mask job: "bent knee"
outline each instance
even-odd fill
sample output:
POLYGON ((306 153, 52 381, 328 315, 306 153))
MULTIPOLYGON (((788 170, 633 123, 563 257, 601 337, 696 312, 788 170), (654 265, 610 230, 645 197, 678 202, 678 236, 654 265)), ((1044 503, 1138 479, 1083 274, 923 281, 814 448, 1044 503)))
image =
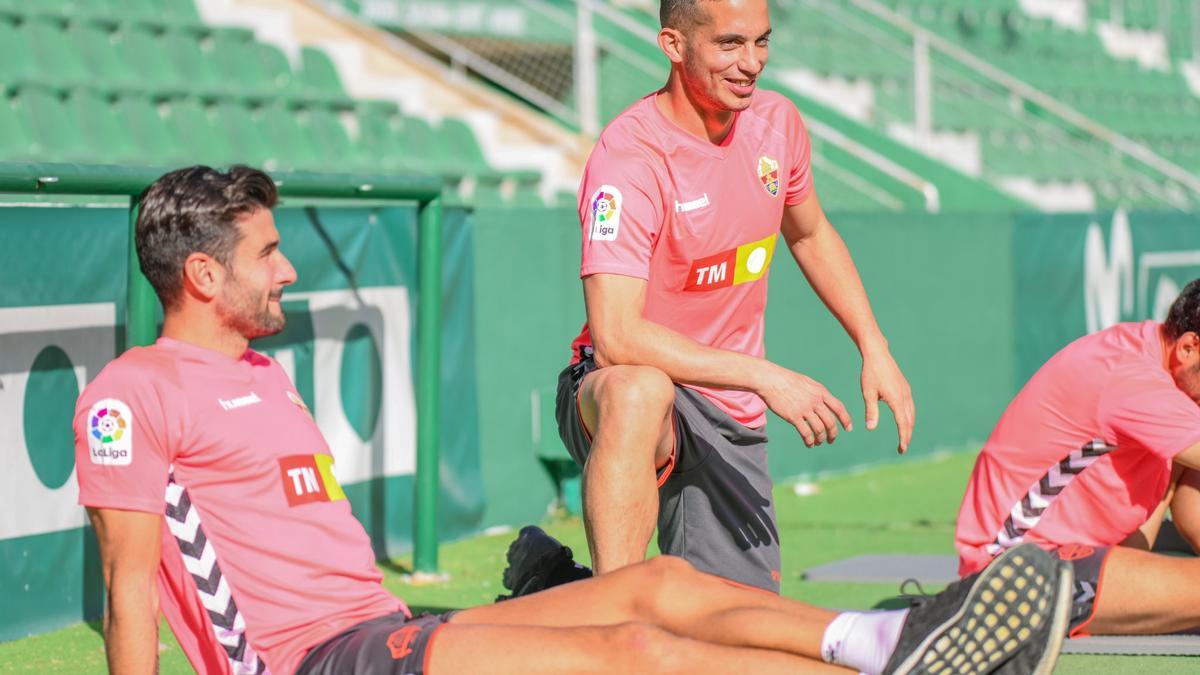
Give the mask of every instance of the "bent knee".
POLYGON ((614 656, 615 660, 613 664, 615 672, 660 673, 669 673, 678 672, 677 663, 679 638, 665 630, 647 623, 627 623, 614 626, 607 630, 608 653, 614 656))
POLYGON ((634 599, 635 615, 650 621, 657 621, 671 612, 671 607, 688 594, 696 591, 698 572, 691 563, 681 557, 666 555, 661 555, 645 561, 638 566, 639 577, 635 585, 638 590, 634 599))
POLYGON ((613 366, 596 371, 593 389, 593 396, 599 404, 602 411, 606 409, 614 409, 619 411, 650 412, 665 414, 673 403, 675 394, 674 382, 661 370, 650 366, 613 366))

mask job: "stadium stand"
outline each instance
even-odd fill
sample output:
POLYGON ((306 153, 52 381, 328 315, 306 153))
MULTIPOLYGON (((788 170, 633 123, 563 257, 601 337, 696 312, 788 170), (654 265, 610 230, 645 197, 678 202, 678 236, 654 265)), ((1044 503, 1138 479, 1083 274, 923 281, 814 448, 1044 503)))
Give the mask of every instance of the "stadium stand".
MULTIPOLYGON (((449 193, 479 205, 524 206, 569 202, 588 147, 578 119, 574 81, 575 3, 562 0, 486 0, 470 3, 319 2, 312 0, 51 0, 35 3, 0 0, 0 150, 8 160, 153 163, 248 161, 270 168, 434 173, 441 176, 449 193), (393 15, 354 14, 395 5, 393 15), (496 68, 516 77, 497 80, 496 68)), ((838 131, 813 139, 820 188, 828 209, 895 210, 948 207, 930 194, 930 184, 975 209, 1008 209, 1019 202, 1049 210, 1115 207, 1193 208, 1200 199, 1200 65, 1192 0, 1065 1, 1019 0, 779 0, 772 2, 777 36, 769 85, 791 93, 809 117, 838 131), (929 127, 921 128, 914 43, 922 28, 949 46, 931 49, 929 127), (1013 81, 999 80, 963 58, 975 58, 1013 81), (1058 108, 1082 113, 1090 127, 1065 119, 1058 108)), ((598 109, 601 124, 662 82, 666 67, 653 41, 656 2, 606 3, 593 19, 603 40, 597 61, 598 109)))
MULTIPOLYGON (((945 184, 945 168, 979 181, 1027 205, 1052 211, 1124 206, 1188 210, 1200 201, 1200 100, 1200 63, 1195 54, 1200 11, 1191 0, 1061 0, 772 0, 775 35, 769 80, 794 97, 808 116, 839 127, 930 183, 945 184), (929 40, 929 126, 920 119, 918 41, 929 40), (880 138, 893 139, 943 166, 920 165, 880 138), (844 119, 830 118, 814 101, 830 108, 844 119)), ((575 110, 570 36, 577 34, 575 2, 564 0, 487 0, 467 2, 342 2, 344 7, 441 57, 467 63, 479 76, 560 118, 560 107, 575 110), (535 97, 508 84, 509 75, 535 91, 535 97)), ((657 1, 623 0, 590 4, 599 41, 597 71, 600 122, 610 119, 638 96, 656 88, 666 71, 655 43, 657 1)), ((891 189, 826 151, 818 161, 818 179, 828 183, 826 205, 839 208, 886 208, 877 197, 891 189), (838 175, 850 177, 857 187, 839 184, 838 175)), ((958 187, 977 194, 979 208, 1011 209, 1011 202, 993 198, 967 181, 958 187)))
POLYGON ((54 0, 35 4, 0 0, 0 154, 4 159, 44 162, 159 164, 243 162, 275 169, 435 173, 443 178, 448 192, 480 205, 544 205, 543 193, 552 195, 557 185, 543 185, 543 170, 492 167, 471 127, 459 117, 425 118, 409 114, 394 101, 351 97, 330 54, 315 45, 298 45, 293 59, 276 44, 258 39, 253 28, 207 23, 193 0, 54 0))

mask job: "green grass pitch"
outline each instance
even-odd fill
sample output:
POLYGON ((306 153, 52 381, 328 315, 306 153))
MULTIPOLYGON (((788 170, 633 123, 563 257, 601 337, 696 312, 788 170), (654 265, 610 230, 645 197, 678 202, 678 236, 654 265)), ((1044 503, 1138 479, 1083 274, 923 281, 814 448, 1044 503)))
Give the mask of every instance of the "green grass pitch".
MULTIPOLYGON (((799 497, 785 484, 776 489, 779 528, 783 542, 783 593, 814 604, 843 608, 873 608, 895 598, 899 589, 892 585, 805 582, 800 576, 807 567, 866 553, 952 553, 953 522, 962 490, 974 459, 971 452, 936 459, 903 460, 895 464, 822 480, 816 495, 799 497)), ((500 580, 505 550, 515 533, 475 538, 445 545, 441 552, 442 568, 451 575, 448 583, 419 587, 408 586, 401 578, 410 561, 401 558, 381 565, 388 589, 407 600, 414 609, 456 608, 491 602, 502 590, 500 580)), ((98 626, 83 624, 40 636, 0 644, 0 673, 105 673, 103 646, 98 626)), ((1107 675, 1150 673, 1169 675, 1194 672, 1197 662, 1187 658, 1063 655, 1055 673, 1070 675, 1103 672, 1107 675)), ((587 558, 581 524, 575 518, 549 522, 547 529, 575 550, 579 559, 587 558)), ((162 630, 161 672, 167 674, 192 672, 165 624, 162 630)))

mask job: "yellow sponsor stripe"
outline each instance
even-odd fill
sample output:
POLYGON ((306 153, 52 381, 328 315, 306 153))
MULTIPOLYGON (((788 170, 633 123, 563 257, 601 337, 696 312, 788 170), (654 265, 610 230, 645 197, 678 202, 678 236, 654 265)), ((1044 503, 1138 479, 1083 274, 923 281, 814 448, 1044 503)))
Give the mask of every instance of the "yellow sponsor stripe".
POLYGON ((774 233, 760 240, 742 245, 738 247, 734 278, 733 282, 735 285, 758 280, 764 275, 769 268, 777 238, 777 233, 774 233))
POLYGON ((346 495, 334 476, 332 468, 334 461, 332 456, 322 454, 314 455, 315 462, 322 479, 325 489, 330 501, 333 501, 346 499, 346 495))

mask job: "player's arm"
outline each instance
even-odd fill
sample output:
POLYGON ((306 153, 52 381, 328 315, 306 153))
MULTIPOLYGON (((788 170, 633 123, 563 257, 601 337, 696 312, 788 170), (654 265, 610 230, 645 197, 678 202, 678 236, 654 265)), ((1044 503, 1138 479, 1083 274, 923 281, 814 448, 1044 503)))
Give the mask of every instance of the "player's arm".
POLYGON ((897 424, 899 439, 898 451, 904 452, 908 447, 915 421, 915 409, 909 384, 890 353, 887 342, 877 324, 859 275, 844 241, 826 217, 814 191, 801 202, 785 207, 782 225, 782 233, 793 256, 813 289, 856 344, 863 358, 862 385, 868 429, 874 429, 878 421, 878 402, 882 400, 891 407, 897 424))
POLYGON ((686 384, 755 392, 781 417, 795 426, 808 446, 836 438, 838 420, 849 431, 852 423, 844 405, 821 384, 810 378, 756 357, 704 345, 668 328, 643 318, 646 284, 643 279, 613 274, 594 274, 584 278, 584 290, 588 322, 597 363, 601 366, 633 364, 654 366, 665 372, 673 381, 686 384))
POLYGON ((159 562, 162 520, 161 514, 103 508, 87 508, 97 538, 107 596, 104 618, 104 632, 109 671, 114 675, 156 673, 158 665, 158 624, 159 604, 156 581, 159 562))

